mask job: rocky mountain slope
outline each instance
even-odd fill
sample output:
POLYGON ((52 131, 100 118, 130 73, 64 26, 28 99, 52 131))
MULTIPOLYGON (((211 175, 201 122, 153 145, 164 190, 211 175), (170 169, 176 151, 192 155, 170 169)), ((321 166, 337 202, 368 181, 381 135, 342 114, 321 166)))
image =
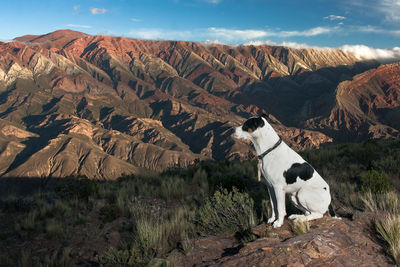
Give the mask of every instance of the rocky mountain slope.
POLYGON ((317 147, 328 142, 361 140, 371 137, 399 136, 400 125, 398 124, 400 96, 398 64, 380 65, 376 62, 360 62, 351 54, 336 50, 294 49, 266 46, 232 46, 175 41, 148 41, 117 37, 93 36, 78 32, 64 30, 38 36, 26 35, 8 43, 0 43, 0 176, 62 176, 80 174, 98 178, 114 178, 124 173, 137 173, 149 170, 157 171, 173 166, 185 166, 198 159, 234 159, 251 157, 253 152, 249 145, 231 138, 232 128, 253 114, 267 113, 276 131, 295 149, 317 147))

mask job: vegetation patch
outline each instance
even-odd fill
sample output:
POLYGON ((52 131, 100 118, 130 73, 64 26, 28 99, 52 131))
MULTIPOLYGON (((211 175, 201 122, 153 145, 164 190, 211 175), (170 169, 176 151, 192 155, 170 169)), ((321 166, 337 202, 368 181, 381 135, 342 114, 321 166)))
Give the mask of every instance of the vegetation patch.
POLYGON ((197 223, 199 227, 199 232, 203 235, 224 233, 225 232, 237 232, 244 234, 251 232, 251 227, 256 224, 256 213, 254 209, 254 202, 247 193, 240 192, 234 186, 230 192, 226 189, 220 190, 215 192, 212 198, 211 197, 199 211, 197 217, 197 223))
MULTIPOLYGON (((221 161, 217 162, 198 162, 186 168, 172 168, 159 174, 145 176, 137 175, 125 175, 114 181, 103 181, 91 180, 85 177, 71 177, 61 180, 55 188, 25 196, 9 195, 0 197, 0 260, 10 266, 69 266, 79 262, 99 264, 103 266, 144 266, 149 265, 172 266, 165 258, 174 250, 189 252, 200 237, 225 233, 235 236, 239 244, 253 240, 252 227, 261 221, 265 222, 271 213, 269 199, 265 185, 257 181, 256 161, 233 162, 221 161), (39 250, 44 242, 51 245, 39 250), (79 244, 79 249, 75 249, 74 244, 79 244), (22 243, 25 249, 20 250, 22 243)), ((376 233, 385 242, 388 253, 398 260, 398 219, 400 207, 398 196, 400 173, 400 140, 381 140, 362 143, 331 146, 317 150, 301 152, 304 158, 329 182, 334 206, 351 212, 364 211, 376 213, 376 233)), ((309 231, 309 223, 294 222, 291 230, 296 234, 303 234, 309 231)))
POLYGON ((291 226, 292 230, 295 235, 301 235, 309 232, 310 230, 310 225, 309 221, 305 220, 296 220, 292 222, 291 226))
POLYGON ((390 214, 390 213, 383 218, 376 221, 376 228, 378 232, 381 236, 386 242, 388 246, 388 251, 393 257, 396 263, 400 263, 399 259, 400 253, 400 214, 390 214))
POLYGON ((370 191, 374 193, 383 193, 388 192, 391 190, 393 190, 393 186, 388 179, 388 178, 387 174, 383 171, 372 170, 365 173, 361 176, 361 191, 363 192, 370 191))

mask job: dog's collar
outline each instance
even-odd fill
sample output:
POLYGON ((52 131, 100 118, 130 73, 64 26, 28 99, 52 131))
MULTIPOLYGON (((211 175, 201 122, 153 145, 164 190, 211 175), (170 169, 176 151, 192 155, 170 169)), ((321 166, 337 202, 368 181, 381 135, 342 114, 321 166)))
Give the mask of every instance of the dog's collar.
POLYGON ((273 147, 270 148, 264 152, 262 154, 258 155, 258 159, 261 160, 269 153, 278 147, 282 142, 282 138, 280 137, 279 136, 279 140, 275 143, 273 147))

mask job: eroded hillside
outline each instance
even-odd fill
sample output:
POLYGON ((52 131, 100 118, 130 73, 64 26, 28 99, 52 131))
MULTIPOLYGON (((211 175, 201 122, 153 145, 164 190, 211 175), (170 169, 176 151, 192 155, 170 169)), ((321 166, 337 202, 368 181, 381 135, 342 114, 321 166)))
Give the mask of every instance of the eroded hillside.
POLYGON ((252 157, 252 151, 247 143, 240 142, 231 138, 232 128, 253 114, 267 113, 274 127, 294 149, 317 147, 327 142, 378 137, 399 136, 398 114, 399 104, 399 78, 396 64, 377 67, 377 62, 358 62, 354 55, 337 50, 293 49, 281 47, 208 45, 192 42, 168 41, 148 41, 106 36, 94 36, 72 31, 57 31, 44 35, 19 37, 13 42, 0 44, 0 176, 62 176, 81 174, 98 178, 115 178, 124 173, 136 173, 148 170, 160 171, 172 166, 187 166, 197 159, 235 159, 252 157))

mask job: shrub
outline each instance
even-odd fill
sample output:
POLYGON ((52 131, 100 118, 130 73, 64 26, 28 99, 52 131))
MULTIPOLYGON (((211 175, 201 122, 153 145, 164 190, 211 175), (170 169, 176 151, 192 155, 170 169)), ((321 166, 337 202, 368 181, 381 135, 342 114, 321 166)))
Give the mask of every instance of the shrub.
POLYGON ((208 196, 209 191, 209 187, 207 178, 208 176, 206 171, 200 167, 194 174, 192 180, 195 185, 197 185, 198 189, 199 196, 202 198, 208 196))
POLYGON ((63 236, 63 228, 62 224, 54 219, 51 219, 47 220, 45 229, 47 238, 52 239, 62 238, 63 236))
POLYGON ((22 238, 31 238, 33 233, 34 233, 36 224, 37 218, 38 217, 36 211, 32 211, 30 212, 24 216, 22 218, 19 223, 18 222, 15 226, 15 229, 18 235, 22 238))
POLYGON ((118 250, 112 247, 106 252, 106 253, 98 258, 98 260, 101 266, 111 267, 130 266, 135 266, 135 260, 129 250, 118 250))
POLYGON ((79 214, 78 215, 74 223, 75 226, 80 225, 84 225, 88 223, 89 222, 89 218, 86 216, 79 214))
POLYGON ((44 262, 39 265, 40 266, 63 266, 61 267, 75 266, 72 261, 70 254, 72 249, 70 247, 66 247, 64 248, 58 249, 54 251, 51 255, 46 255, 44 259, 44 262))
POLYGON ((364 173, 361 177, 361 191, 364 192, 370 191, 374 193, 384 193, 389 191, 394 188, 393 187, 391 183, 389 181, 386 173, 382 171, 383 172, 379 172, 375 170, 374 170, 364 173))
POLYGON ((101 208, 99 212, 101 220, 105 223, 111 222, 121 216, 121 211, 117 204, 106 204, 101 208))
POLYGON ((166 215, 162 223, 163 229, 163 237, 168 245, 168 250, 176 247, 179 242, 183 246, 189 246, 188 237, 193 235, 194 231, 193 218, 194 217, 193 213, 189 208, 185 207, 180 207, 166 215))
POLYGON ((145 265, 157 257, 164 257, 166 253, 181 244, 183 248, 187 248, 191 245, 188 242, 188 235, 193 232, 193 226, 191 222, 191 212, 187 207, 182 207, 172 211, 159 218, 155 218, 149 214, 145 214, 139 211, 134 214, 135 223, 133 237, 133 241, 129 249, 118 250, 114 248, 110 248, 103 256, 99 257, 100 263, 105 266, 130 266, 145 265))
POLYGON ((145 263, 149 262, 150 260, 154 258, 158 255, 162 254, 168 246, 167 247, 166 241, 163 237, 163 230, 162 223, 158 220, 153 220, 145 218, 140 218, 136 223, 136 228, 133 247, 131 248, 131 252, 134 256, 138 262, 145 263))
POLYGON ((185 184, 184 180, 176 176, 172 177, 167 177, 161 181, 160 193, 160 197, 167 200, 170 199, 181 199, 184 197, 185 193, 185 184))
POLYGON ((56 214, 60 216, 61 217, 68 216, 69 212, 70 214, 71 209, 67 202, 65 201, 60 200, 56 201, 54 209, 56 214))
POLYGON ((98 195, 98 186, 97 181, 91 180, 84 176, 79 177, 69 177, 65 178, 60 184, 55 187, 55 192, 65 198, 69 198, 77 197, 81 199, 85 199, 88 200, 89 196, 98 195))
POLYGON ((29 199, 19 198, 16 196, 11 194, 4 199, 0 201, 0 210, 2 210, 6 212, 16 212, 20 211, 25 212, 29 211, 32 208, 33 204, 31 200, 29 199))
POLYGON ((235 187, 229 193, 227 189, 215 192, 213 197, 209 199, 199 211, 196 221, 198 225, 200 234, 205 235, 212 234, 216 234, 224 232, 233 232, 246 233, 255 225, 256 219, 256 215, 253 208, 254 204, 252 199, 248 195, 247 193, 241 193, 235 187))

